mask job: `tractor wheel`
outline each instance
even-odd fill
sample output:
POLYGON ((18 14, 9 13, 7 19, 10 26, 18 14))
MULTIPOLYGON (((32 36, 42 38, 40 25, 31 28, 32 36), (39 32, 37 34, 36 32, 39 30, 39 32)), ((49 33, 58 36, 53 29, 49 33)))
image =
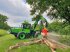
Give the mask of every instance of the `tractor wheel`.
POLYGON ((25 33, 21 32, 19 33, 18 33, 17 37, 20 39, 24 39, 25 37, 25 33))

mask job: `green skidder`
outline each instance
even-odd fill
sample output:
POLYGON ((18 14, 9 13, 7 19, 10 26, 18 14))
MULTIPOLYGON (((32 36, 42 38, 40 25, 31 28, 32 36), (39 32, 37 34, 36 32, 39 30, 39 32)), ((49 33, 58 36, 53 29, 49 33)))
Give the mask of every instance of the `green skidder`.
POLYGON ((26 24, 24 23, 20 26, 22 27, 13 27, 10 29, 10 33, 16 35, 14 36, 20 39, 22 39, 27 38, 31 36, 34 37, 35 33, 36 32, 32 29, 31 24, 26 24))
POLYGON ((43 16, 37 15, 36 17, 31 20, 34 21, 35 21, 33 25, 32 25, 26 21, 23 22, 25 23, 22 23, 21 27, 13 27, 10 29, 10 33, 16 35, 14 36, 20 39, 22 39, 27 38, 32 36, 33 37, 38 37, 38 35, 42 34, 40 33, 43 26, 43 24, 45 21, 47 26, 47 21, 46 20, 43 16), (40 24, 37 23, 40 22, 40 24))

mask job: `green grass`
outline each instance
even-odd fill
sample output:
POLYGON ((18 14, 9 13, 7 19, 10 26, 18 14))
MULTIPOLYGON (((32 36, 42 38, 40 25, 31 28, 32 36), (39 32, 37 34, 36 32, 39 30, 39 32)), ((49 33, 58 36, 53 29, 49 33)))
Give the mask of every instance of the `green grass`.
POLYGON ((6 30, 0 29, 0 36, 3 36, 9 34, 6 30))
MULTIPOLYGON (((12 35, 6 35, 1 37, 0 38, 0 52, 7 52, 7 51, 9 47, 9 46, 14 45, 19 42, 21 42, 26 41, 26 42, 30 40, 28 39, 20 40, 16 38, 12 35)), ((33 44, 35 45, 23 46, 22 47, 15 49, 14 49, 9 52, 51 52, 49 47, 43 44, 33 44)), ((57 52, 70 52, 70 49, 65 50, 57 49, 57 52)))

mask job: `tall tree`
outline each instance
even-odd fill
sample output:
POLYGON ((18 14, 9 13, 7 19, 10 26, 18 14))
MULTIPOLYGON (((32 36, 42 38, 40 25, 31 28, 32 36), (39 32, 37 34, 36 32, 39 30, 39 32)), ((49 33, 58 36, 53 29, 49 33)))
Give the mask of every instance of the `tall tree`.
POLYGON ((6 22, 8 18, 6 18, 8 17, 1 14, 0 15, 0 29, 5 29, 6 30, 10 28, 10 26, 6 23, 8 22, 6 22))
POLYGON ((3 23, 7 21, 8 18, 6 18, 8 17, 1 14, 0 15, 0 22, 4 22, 3 23))
POLYGON ((40 14, 44 14, 42 13, 47 12, 47 15, 51 17, 49 18, 54 18, 58 19, 56 18, 62 19, 66 20, 65 21, 70 23, 70 0, 26 0, 28 3, 28 5, 29 3, 32 9, 31 11, 31 15, 33 15, 37 13, 40 14))

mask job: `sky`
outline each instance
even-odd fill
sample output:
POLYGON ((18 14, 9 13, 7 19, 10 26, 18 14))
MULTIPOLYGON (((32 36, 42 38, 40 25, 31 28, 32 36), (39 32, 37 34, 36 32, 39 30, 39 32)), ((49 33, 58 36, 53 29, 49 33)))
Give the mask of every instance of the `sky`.
MULTIPOLYGON (((6 15, 8 18, 7 22, 9 26, 14 27, 19 27, 24 20, 26 20, 31 23, 32 23, 31 18, 34 17, 30 15, 30 11, 31 9, 29 4, 27 4, 25 0, 0 0, 0 14, 6 15)), ((43 14, 43 15, 48 21, 49 23, 50 21, 50 19, 45 15, 47 14, 43 14)))

